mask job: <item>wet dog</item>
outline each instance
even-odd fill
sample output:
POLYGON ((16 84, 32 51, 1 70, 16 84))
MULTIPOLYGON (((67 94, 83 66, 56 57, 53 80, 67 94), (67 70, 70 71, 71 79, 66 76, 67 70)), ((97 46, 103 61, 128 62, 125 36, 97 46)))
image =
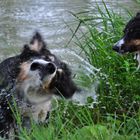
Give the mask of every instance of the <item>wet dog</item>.
POLYGON ((24 45, 22 52, 18 55, 9 58, 0 63, 0 76, 1 80, 0 95, 0 133, 2 137, 10 138, 11 128, 15 128, 14 109, 10 109, 14 106, 15 102, 18 107, 21 116, 22 121, 22 125, 28 128, 30 124, 30 120, 31 118, 37 123, 41 122, 45 122, 48 115, 47 115, 51 108, 51 100, 53 95, 58 95, 62 96, 66 98, 72 97, 75 92, 77 88, 73 81, 72 82, 71 72, 67 65, 61 61, 53 54, 48 50, 46 44, 41 36, 37 31, 32 38, 29 44, 24 45))
POLYGON ((114 50, 119 53, 121 54, 135 52, 136 56, 136 60, 137 59, 139 64, 138 69, 140 66, 140 13, 137 13, 136 16, 131 19, 127 24, 124 30, 124 36, 114 45, 113 50, 114 50))

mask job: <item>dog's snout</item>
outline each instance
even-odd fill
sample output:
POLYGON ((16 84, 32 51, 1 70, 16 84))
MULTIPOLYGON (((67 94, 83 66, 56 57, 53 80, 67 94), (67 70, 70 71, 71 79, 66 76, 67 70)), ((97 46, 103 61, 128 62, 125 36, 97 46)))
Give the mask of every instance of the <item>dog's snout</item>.
POLYGON ((119 52, 119 46, 115 45, 114 47, 113 45, 113 50, 117 52, 119 52))
POLYGON ((45 61, 46 60, 37 59, 39 60, 34 60, 31 65, 30 68, 31 71, 36 71, 36 70, 40 71, 40 74, 45 75, 49 75, 55 73, 56 69, 56 65, 54 63, 45 61))
POLYGON ((125 42, 125 39, 123 37, 122 39, 118 41, 118 42, 114 44, 113 49, 115 51, 121 53, 123 53, 122 46, 124 46, 125 42))
POLYGON ((52 74, 56 71, 56 67, 53 63, 49 63, 45 65, 47 66, 45 67, 48 74, 52 74))

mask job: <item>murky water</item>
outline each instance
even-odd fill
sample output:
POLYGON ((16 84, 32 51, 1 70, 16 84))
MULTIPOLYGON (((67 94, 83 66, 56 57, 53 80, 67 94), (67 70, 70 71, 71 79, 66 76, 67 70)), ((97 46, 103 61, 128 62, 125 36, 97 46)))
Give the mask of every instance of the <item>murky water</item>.
MULTIPOLYGON (((94 68, 82 60, 79 56, 74 53, 63 49, 63 51, 61 50, 68 42, 71 37, 72 33, 67 26, 67 24, 71 26, 71 28, 75 28, 77 24, 75 19, 70 12, 70 11, 74 13, 93 10, 96 14, 97 12, 95 0, 0 0, 0 50, 1 48, 0 55, 6 57, 10 54, 16 53, 16 48, 22 47, 26 43, 28 42, 34 31, 38 30, 42 33, 44 37, 48 44, 49 48, 53 49, 53 53, 54 52, 62 56, 62 59, 64 59, 68 62, 74 67, 75 67, 82 64, 82 70, 88 72, 94 68), (68 58, 67 54, 71 55, 68 58), (87 67, 91 67, 88 70, 87 67)), ((113 9, 117 12, 124 13, 122 6, 134 12, 140 9, 138 4, 133 0, 104 0, 109 8, 113 9)), ((102 5, 101 0, 96 0, 101 7, 102 5)), ((93 94, 94 90, 90 89, 93 94)), ((69 46, 72 47, 74 46, 69 46)))
MULTIPOLYGON (((67 23, 73 27, 77 24, 74 18, 69 12, 70 11, 75 13, 83 11, 87 11, 92 10, 96 12, 98 11, 95 7, 95 0, 0 0, 0 48, 11 47, 11 46, 17 47, 21 47, 23 43, 28 41, 34 31, 37 30, 41 31, 45 37, 49 45, 50 46, 54 48, 60 48, 66 45, 67 42, 71 36, 71 33, 66 24, 67 23)), ((123 12, 122 7, 122 6, 132 11, 139 9, 139 5, 133 0, 105 0, 106 3, 108 7, 113 9, 117 12, 123 12)), ((100 6, 102 4, 101 0, 96 0, 100 6)))

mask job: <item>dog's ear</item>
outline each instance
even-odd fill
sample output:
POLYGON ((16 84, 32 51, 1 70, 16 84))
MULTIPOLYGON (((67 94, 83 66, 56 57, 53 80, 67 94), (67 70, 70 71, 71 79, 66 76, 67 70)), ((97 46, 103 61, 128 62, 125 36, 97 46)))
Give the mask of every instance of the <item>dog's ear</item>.
POLYGON ((70 70, 66 64, 62 62, 61 65, 61 66, 58 70, 56 76, 57 74, 57 78, 55 82, 56 94, 62 96, 66 98, 68 98, 72 97, 72 96, 78 89, 76 85, 75 84, 72 79, 70 70))
POLYGON ((32 38, 30 42, 30 50, 37 51, 35 52, 40 52, 41 50, 46 48, 46 44, 43 39, 40 33, 39 32, 35 32, 35 33, 32 38))

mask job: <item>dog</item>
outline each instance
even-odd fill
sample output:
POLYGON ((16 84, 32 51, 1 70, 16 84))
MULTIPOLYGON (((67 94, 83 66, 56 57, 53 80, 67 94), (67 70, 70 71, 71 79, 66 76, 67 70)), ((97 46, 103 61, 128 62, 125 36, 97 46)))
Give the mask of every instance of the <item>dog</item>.
POLYGON ((124 36, 113 46, 113 50, 121 54, 130 53, 135 52, 135 59, 137 59, 138 63, 138 70, 140 67, 140 13, 137 13, 136 16, 131 19, 127 24, 124 30, 124 36))
POLYGON ((75 83, 74 83, 72 79, 71 72, 67 64, 58 59, 54 54, 52 54, 50 50, 48 50, 47 46, 43 38, 39 32, 36 32, 33 36, 29 43, 24 45, 23 49, 20 54, 9 58, 0 63, 0 79, 1 84, 0 89, 0 133, 1 137, 6 137, 4 138, 10 139, 11 130, 16 129, 17 125, 13 114, 15 113, 13 107, 16 102, 17 107, 22 118, 22 126, 26 128, 30 128, 30 124, 31 118, 37 123, 43 122, 44 124, 48 116, 49 111, 50 113, 51 107, 51 102, 53 95, 57 95, 61 96, 65 98, 69 98, 73 96, 73 94, 77 91, 77 87, 75 83))

